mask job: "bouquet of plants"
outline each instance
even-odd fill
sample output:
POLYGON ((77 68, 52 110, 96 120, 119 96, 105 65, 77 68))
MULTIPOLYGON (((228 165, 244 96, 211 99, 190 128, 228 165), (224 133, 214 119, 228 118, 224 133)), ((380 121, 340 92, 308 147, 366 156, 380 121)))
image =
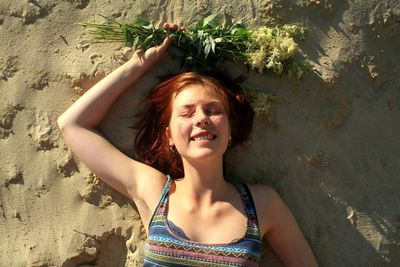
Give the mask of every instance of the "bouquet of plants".
POLYGON ((141 47, 145 49, 161 43, 167 35, 173 35, 175 40, 169 49, 171 53, 181 57, 185 65, 208 68, 213 68, 221 64, 225 61, 243 62, 261 73, 266 69, 278 74, 287 74, 301 79, 310 69, 310 65, 307 61, 299 60, 298 46, 294 39, 303 40, 305 36, 305 29, 298 25, 288 25, 250 29, 240 22, 236 22, 225 25, 217 24, 217 14, 213 14, 188 27, 186 31, 175 31, 157 28, 149 20, 139 19, 130 24, 117 22, 112 19, 103 16, 106 20, 104 24, 88 23, 79 24, 90 29, 89 33, 99 42, 123 42, 134 49, 141 47))

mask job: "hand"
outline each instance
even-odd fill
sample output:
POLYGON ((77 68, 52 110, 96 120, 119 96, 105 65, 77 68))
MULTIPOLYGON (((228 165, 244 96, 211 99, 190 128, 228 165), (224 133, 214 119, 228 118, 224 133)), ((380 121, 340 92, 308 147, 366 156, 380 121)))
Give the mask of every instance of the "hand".
POLYGON ((171 36, 167 36, 164 40, 162 44, 155 46, 150 48, 145 51, 143 49, 139 49, 135 51, 130 61, 134 61, 136 64, 140 64, 144 69, 144 71, 161 59, 168 47, 172 42, 173 41, 171 36))
MULTIPOLYGON (((150 67, 158 61, 164 56, 165 52, 169 46, 173 41, 173 40, 172 36, 168 35, 161 44, 150 48, 145 51, 143 49, 139 49, 135 51, 131 59, 132 60, 137 62, 142 66, 144 70, 148 69, 150 67)), ((178 26, 177 24, 173 23, 164 23, 163 28, 167 30, 178 31, 183 31, 185 30, 184 26, 178 26)))

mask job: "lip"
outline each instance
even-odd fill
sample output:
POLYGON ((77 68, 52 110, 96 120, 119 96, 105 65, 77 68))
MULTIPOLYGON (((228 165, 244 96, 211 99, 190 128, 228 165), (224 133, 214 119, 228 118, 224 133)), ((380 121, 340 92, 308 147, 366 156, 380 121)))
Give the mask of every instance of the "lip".
MULTIPOLYGON (((213 139, 212 139, 213 141, 216 137, 216 135, 210 131, 201 131, 195 134, 190 137, 190 141, 194 141, 195 138, 201 136, 205 135, 209 135, 209 134, 213 135, 213 139)), ((211 141, 209 140, 202 140, 205 141, 211 141)))

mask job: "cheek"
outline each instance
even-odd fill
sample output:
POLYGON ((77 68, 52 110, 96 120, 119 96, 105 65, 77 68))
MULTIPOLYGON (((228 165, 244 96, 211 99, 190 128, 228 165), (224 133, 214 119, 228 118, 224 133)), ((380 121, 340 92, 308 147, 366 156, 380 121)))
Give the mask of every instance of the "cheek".
POLYGON ((216 127, 219 128, 223 129, 229 132, 230 130, 229 122, 226 117, 217 117, 213 122, 216 127))
POLYGON ((192 125, 189 121, 181 119, 175 119, 175 121, 173 125, 172 126, 172 136, 175 142, 178 141, 177 138, 186 137, 189 135, 192 127, 192 125))

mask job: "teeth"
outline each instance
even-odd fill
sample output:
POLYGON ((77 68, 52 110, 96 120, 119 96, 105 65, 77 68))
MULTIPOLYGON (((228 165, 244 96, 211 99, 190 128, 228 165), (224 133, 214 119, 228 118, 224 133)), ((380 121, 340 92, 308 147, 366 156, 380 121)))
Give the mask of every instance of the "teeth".
POLYGON ((212 134, 209 134, 200 136, 194 138, 194 141, 208 140, 212 140, 213 139, 213 135, 212 134))

